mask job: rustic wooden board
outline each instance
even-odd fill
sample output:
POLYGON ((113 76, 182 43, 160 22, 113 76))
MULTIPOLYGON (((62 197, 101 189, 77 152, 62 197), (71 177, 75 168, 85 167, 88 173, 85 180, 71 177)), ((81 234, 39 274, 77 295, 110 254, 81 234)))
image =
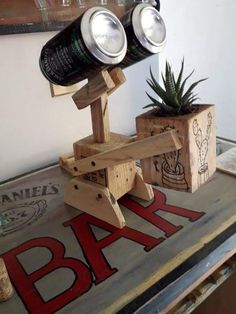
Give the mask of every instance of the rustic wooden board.
MULTIPOLYGON (((68 2, 68 5, 63 5, 64 1, 57 1, 53 0, 47 1, 37 0, 33 1, 25 0, 17 1, 19 0, 0 0, 0 35, 19 33, 50 31, 60 30, 66 27, 71 22, 74 20, 90 7, 94 5, 94 1, 74 1, 68 2)), ((108 3, 102 2, 107 8, 111 10, 119 17, 123 16, 125 12, 133 6, 132 1, 126 1, 120 6, 113 0, 108 1, 108 3)))
POLYGON ((155 189, 155 202, 149 203, 125 196, 120 201, 128 227, 120 230, 62 203, 64 187, 70 178, 65 172, 56 166, 0 186, 0 216, 5 222, 0 228, 0 254, 5 260, 15 291, 13 298, 7 302, 0 304, 0 313, 87 313, 115 313, 137 297, 233 224, 236 220, 236 177, 217 172, 209 182, 193 194, 162 189, 155 189))
MULTIPOLYGON (((209 284, 209 277, 214 273, 215 275, 215 281, 213 275, 211 285, 216 286, 210 290, 216 289, 220 282, 224 281, 223 277, 229 278, 229 275, 224 273, 222 265, 228 262, 230 266, 229 260, 236 252, 236 234, 234 234, 212 252, 174 282, 152 298, 148 303, 143 305, 137 312, 136 314, 154 313, 154 308, 157 313, 168 313, 171 309, 171 313, 175 313, 173 308, 181 301, 193 291, 196 289, 196 300, 192 303, 192 308, 196 308, 199 303, 206 299, 208 293, 206 293, 208 289, 202 289, 201 284, 205 281, 205 285, 209 284), (204 280, 208 278, 208 282, 204 280), (216 277, 217 273, 219 277, 216 277)), ((229 272, 230 273, 235 271, 233 264, 229 272)))
POLYGON ((236 176, 236 147, 233 147, 217 157, 217 169, 226 173, 236 176))

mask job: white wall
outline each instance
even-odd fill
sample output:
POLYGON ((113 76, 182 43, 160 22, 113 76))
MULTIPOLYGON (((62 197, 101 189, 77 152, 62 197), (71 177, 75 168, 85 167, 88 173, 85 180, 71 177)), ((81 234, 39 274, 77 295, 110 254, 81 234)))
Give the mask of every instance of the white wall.
MULTIPOLYGON (((41 48, 55 33, 36 33, 31 34, 0 36, 0 162, 0 181, 1 181, 56 161, 59 155, 72 151, 72 143, 81 138, 91 134, 90 112, 87 108, 79 112, 71 99, 70 95, 54 98, 50 97, 49 85, 40 72, 38 64, 38 60, 41 48)), ((154 56, 125 70, 127 81, 115 94, 110 97, 110 122, 112 131, 128 134, 135 132, 135 116, 143 111, 142 107, 149 102, 145 94, 146 84, 145 80, 148 74, 150 63, 158 71, 158 56, 154 56)))
POLYGON ((197 90, 201 102, 216 104, 217 114, 217 135, 229 139, 236 140, 236 85, 235 81, 236 71, 236 42, 235 38, 236 18, 236 0, 183 0, 179 1, 173 0, 164 1, 161 2, 161 13, 167 25, 168 36, 167 44, 164 52, 160 54, 160 70, 164 69, 165 60, 168 59, 173 65, 174 69, 179 69, 182 57, 185 56, 186 68, 186 75, 195 67, 195 72, 193 76, 193 80, 197 80, 205 77, 210 77, 206 82, 201 83, 197 90))

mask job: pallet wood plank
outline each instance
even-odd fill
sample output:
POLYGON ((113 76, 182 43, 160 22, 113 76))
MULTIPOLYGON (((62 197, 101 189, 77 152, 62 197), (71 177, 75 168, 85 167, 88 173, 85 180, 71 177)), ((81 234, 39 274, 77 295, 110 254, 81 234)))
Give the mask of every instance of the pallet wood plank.
MULTIPOLYGON (((194 267, 177 280, 169 287, 165 289, 157 295, 146 304, 141 307, 136 313, 139 314, 143 314, 148 313, 150 309, 158 309, 159 313, 163 314, 167 314, 177 304, 189 294, 193 291, 198 293, 195 289, 205 280, 225 263, 229 259, 236 253, 236 235, 234 235, 221 245, 208 256, 200 262, 194 267)), ((199 290, 199 296, 202 294, 199 290)))
POLYGON ((80 110, 88 106, 99 98, 103 94, 115 87, 115 85, 107 71, 101 71, 92 79, 84 86, 72 96, 72 98, 76 105, 79 110, 80 110))
POLYGON ((217 169, 223 172, 236 176, 236 147, 233 147, 217 157, 217 169))
POLYGON ((142 172, 140 169, 141 168, 136 167, 136 173, 135 184, 134 188, 130 191, 129 190, 128 194, 142 199, 142 200, 151 201, 154 197, 154 195, 153 190, 151 185, 145 183, 143 179, 142 172))
MULTIPOLYGON (((83 175, 87 180, 95 182, 108 187, 110 191, 117 200, 126 193, 133 188, 135 173, 135 162, 131 161, 120 165, 109 167, 96 171, 89 172, 83 175)), ((116 148, 128 143, 132 142, 132 138, 128 136, 123 135, 110 132, 110 139, 108 142, 98 143, 93 141, 93 136, 89 136, 85 138, 74 143, 74 151, 75 159, 77 160, 92 156, 105 151, 116 148)), ((74 164, 71 163, 71 167, 72 169, 74 164)))
POLYGON ((75 161, 74 167, 71 170, 74 175, 80 175, 84 173, 94 171, 134 160, 141 159, 151 156, 158 155, 168 152, 174 151, 179 149, 182 147, 177 135, 175 131, 172 130, 161 134, 128 144, 122 146, 118 148, 95 155, 85 159, 75 161))
POLYGON ((78 310, 82 313, 116 313, 129 303, 135 299, 195 253, 204 248, 208 247, 209 242, 235 224, 236 178, 217 171, 212 180, 193 194, 176 192, 160 188, 153 190, 155 198, 152 202, 145 202, 135 198, 126 196, 120 200, 121 210, 128 224, 123 230, 119 230, 70 206, 63 203, 64 190, 71 178, 58 167, 51 167, 0 186, 0 215, 11 217, 14 222, 0 227, 0 254, 5 260, 13 284, 17 291, 9 301, 0 304, 0 313, 23 314, 30 312, 30 307, 35 304, 35 290, 40 297, 36 301, 43 300, 37 310, 44 312, 44 307, 52 300, 56 300, 60 296, 61 306, 52 312, 77 314, 78 310), (177 231, 168 235, 154 224, 164 220, 172 224, 167 228, 181 226, 177 231), (64 262, 72 262, 83 268, 82 276, 75 276, 74 271, 62 266, 64 262), (200 217, 193 219, 178 214, 186 214, 185 210, 193 211, 200 217), (144 241, 156 241, 160 238, 165 239, 156 245, 146 247, 144 241), (72 284, 80 284, 83 294, 77 293, 72 284), (107 272, 102 281, 95 282, 99 273, 107 272), (85 285, 82 279, 86 274, 90 284, 85 285), (47 272, 54 265, 58 265, 59 269, 47 272), (33 283, 39 274, 43 275, 41 279, 33 283), (136 241, 131 240, 132 235, 137 236, 136 241), (72 300, 67 298, 74 292, 72 300), (24 279, 20 270, 24 270, 24 279), (25 282, 32 283, 26 287, 25 282))
POLYGON ((51 83, 49 83, 50 85, 51 96, 54 97, 61 96, 69 94, 74 93, 80 88, 79 84, 75 84, 68 86, 64 86, 58 85, 51 83))
POLYGON ((80 208, 84 212, 88 213, 119 228, 123 228, 125 226, 125 222, 124 217, 117 202, 116 201, 113 196, 107 188, 80 178, 75 178, 70 182, 66 188, 65 195, 65 203, 70 205, 76 208, 80 208))
POLYGON ((125 83, 126 79, 124 74, 122 70, 120 69, 122 68, 115 68, 110 71, 109 70, 109 75, 110 75, 115 85, 116 86, 108 91, 108 95, 111 95, 116 90, 124 83, 125 83))
POLYGON ((90 109, 91 109, 91 113, 92 125, 94 142, 99 143, 105 143, 110 141, 110 131, 109 118, 108 103, 107 94, 105 93, 95 101, 92 103, 90 109))

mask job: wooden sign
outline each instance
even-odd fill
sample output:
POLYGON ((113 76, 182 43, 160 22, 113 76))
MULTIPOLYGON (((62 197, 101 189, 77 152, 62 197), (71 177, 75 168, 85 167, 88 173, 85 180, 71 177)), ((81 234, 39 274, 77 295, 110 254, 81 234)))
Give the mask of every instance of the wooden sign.
POLYGON ((63 203, 64 188, 71 178, 59 167, 55 166, 0 186, 0 215, 3 219, 0 228, 0 256, 6 264, 15 292, 12 298, 6 302, 0 304, 0 313, 22 314, 27 313, 80 313, 116 313, 203 247, 229 227, 236 222, 236 177, 217 172, 210 181, 193 194, 162 189, 154 189, 155 199, 151 202, 140 201, 140 199, 125 195, 119 202, 127 223, 123 229, 118 229, 87 214, 81 212, 63 203))
MULTIPOLYGON (((0 35, 19 33, 50 31, 61 30, 79 16, 87 9, 95 5, 94 1, 80 0, 76 1, 68 0, 36 0, 32 1, 24 0, 19 1, 17 0, 0 0, 0 35)), ((126 1, 124 0, 119 3, 119 1, 109 0, 111 1, 102 1, 95 3, 98 5, 104 6, 115 13, 120 18, 129 9, 133 7, 133 1, 126 1)))

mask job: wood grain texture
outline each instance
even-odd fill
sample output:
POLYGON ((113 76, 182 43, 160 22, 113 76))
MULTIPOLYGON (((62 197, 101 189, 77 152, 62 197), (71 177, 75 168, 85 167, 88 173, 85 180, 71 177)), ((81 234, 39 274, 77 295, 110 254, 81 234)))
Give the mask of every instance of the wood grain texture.
MULTIPOLYGON (((64 3, 59 1, 54 0, 46 1, 38 1, 20 0, 22 1, 14 0, 0 0, 0 8, 1 16, 0 25, 25 25, 33 23, 38 23, 43 21, 51 23, 57 21, 67 21, 67 25, 74 20, 90 7, 94 6, 94 1, 87 1, 84 3, 81 1, 71 1, 70 5, 61 5, 64 3), (38 9, 43 6, 43 13, 38 9)), ((110 0, 105 7, 107 8, 115 13, 118 17, 122 17, 126 11, 130 9, 133 5, 133 3, 128 1, 123 4, 125 5, 118 6, 114 0, 110 0)), ((51 31, 56 29, 51 26, 51 31)))
MULTIPOLYGON (((218 284, 218 279, 222 280, 225 273, 224 269, 227 263, 236 252, 236 235, 233 235, 202 260, 200 261, 171 284, 158 293, 149 301, 145 304, 135 313, 138 314, 143 314, 150 313, 151 310, 158 309, 159 314, 182 313, 186 312, 177 312, 178 309, 182 308, 180 302, 182 301, 193 292, 196 297, 195 301, 198 303, 198 299, 202 299, 206 293, 211 282, 210 286, 218 284), (224 263, 225 265, 221 267, 224 263)), ((216 313, 214 312, 204 312, 207 313, 216 313)))
POLYGON ((223 172, 236 176, 236 147, 234 147, 230 149, 217 157, 217 169, 223 172))
POLYGON ((158 155, 180 149, 182 147, 177 136, 175 131, 171 130, 161 134, 128 144, 113 149, 82 160, 76 160, 73 169, 71 169, 74 175, 80 175, 87 172, 94 171, 113 166, 134 160, 141 159, 151 156, 158 155))
POLYGON ((61 96, 69 94, 74 93, 79 89, 79 84, 74 84, 70 86, 62 86, 51 83, 49 83, 50 87, 51 95, 53 97, 61 96))
POLYGON ((91 115, 93 134, 94 142, 101 143, 105 143, 110 141, 110 132, 109 119, 108 102, 107 95, 105 92, 102 96, 92 103, 90 107, 91 111, 91 115))
POLYGON ((70 168, 74 165, 75 159, 73 152, 69 153, 68 153, 60 156, 59 159, 59 165, 64 169, 69 172, 70 172, 70 168))
POLYGON ((150 201, 154 198, 154 195, 153 190, 151 185, 145 183, 143 178, 141 169, 137 167, 136 168, 135 183, 133 189, 127 193, 133 196, 137 197, 143 200, 150 201))
POLYGON ((133 161, 125 163, 118 165, 105 169, 106 173, 107 181, 107 186, 112 194, 115 198, 117 200, 134 188, 135 182, 136 170, 135 163, 136 162, 133 161))
POLYGON ((153 110, 136 117, 136 124, 138 136, 140 139, 164 132, 171 129, 176 130, 183 147, 179 152, 172 152, 151 158, 146 159, 141 161, 141 165, 143 172, 144 178, 146 182, 167 188, 183 191, 194 192, 212 176, 216 169, 216 139, 215 110, 213 105, 202 105, 197 107, 198 111, 195 113, 174 117, 159 117, 153 114, 153 110))
POLYGON ((68 204, 102 220, 107 222, 118 228, 122 228, 125 226, 125 222, 124 217, 121 211, 119 206, 114 197, 107 188, 89 181, 80 178, 76 178, 71 180, 67 186, 65 192, 65 203, 68 204))
POLYGON ((230 314, 235 314, 236 310, 235 285, 236 287, 236 273, 232 275, 220 286, 198 307, 191 313, 196 314, 204 314, 208 313, 221 314, 225 313, 230 314))
POLYGON ((113 83, 114 81, 115 87, 111 89, 108 91, 108 95, 110 95, 124 83, 125 83, 126 79, 124 73, 121 68, 115 68, 109 71, 109 75, 111 76, 113 83))
POLYGON ((101 71, 92 79, 84 86, 71 97, 79 110, 84 108, 88 106, 97 100, 103 94, 115 87, 115 85, 107 71, 101 71))
MULTIPOLYGON (((98 171, 93 171, 86 173, 83 177, 88 180, 105 186, 109 188, 115 199, 119 199, 123 195, 132 189, 135 173, 135 167, 134 162, 129 162, 121 165, 111 167, 107 167, 98 171)), ((74 151, 75 159, 78 160, 95 155, 99 153, 104 152, 111 149, 117 148, 131 142, 133 140, 128 136, 114 133, 110 133, 110 141, 102 143, 97 143, 93 141, 93 135, 91 135, 74 143, 74 151)), ((74 163, 69 166, 73 169, 74 163)))
POLYGON ((110 141, 109 141, 105 143, 98 143, 94 142, 93 135, 90 135, 84 138, 79 140, 73 144, 74 154, 76 160, 79 160, 83 158, 97 154, 103 152, 117 148, 118 148, 133 141, 129 136, 121 134, 119 134, 111 132, 110 135, 110 141))
POLYGON ((155 275, 149 277, 147 281, 141 283, 139 287, 133 289, 133 291, 128 293, 117 300, 102 312, 107 314, 112 313, 116 313, 117 309, 121 309, 124 305, 128 303, 128 300, 130 300, 131 296, 138 295, 142 293, 159 280, 178 266, 185 260, 190 257, 193 253, 199 250, 203 246, 210 241, 216 237, 236 221, 236 215, 235 215, 229 219, 219 228, 215 230, 210 234, 199 239, 198 238, 199 242, 194 246, 185 249, 180 253, 173 259, 168 261, 166 264, 161 267, 155 275))
MULTIPOLYGON (((103 249, 101 254, 112 269, 118 269, 115 273, 99 284, 92 283, 88 291, 67 303, 58 312, 76 314, 78 310, 82 313, 116 313, 152 286, 202 248, 207 248, 209 243, 236 222, 235 206, 236 198, 236 178, 220 172, 216 172, 210 181, 193 194, 179 192, 162 188, 154 189, 155 198, 153 202, 145 202, 138 199, 125 197, 122 202, 129 200, 130 206, 120 205, 128 227, 156 238, 164 237, 165 241, 147 252, 142 245, 126 238, 121 238, 103 249), (194 221, 160 210, 161 204, 161 195, 164 195, 164 203, 170 206, 178 207, 205 213, 200 219, 194 221), (160 216, 173 224, 183 228, 171 236, 166 237, 164 232, 153 224, 160 216), (131 210, 140 205, 143 207, 143 213, 149 212, 150 206, 154 206, 153 218, 151 222, 140 217, 131 210)), ((1 202, 5 199, 4 208, 0 205, 0 212, 10 214, 12 209, 17 209, 19 214, 29 212, 24 209, 27 203, 46 201, 48 205, 43 215, 36 220, 20 226, 20 221, 15 221, 17 230, 1 229, 0 240, 0 255, 5 254, 15 248, 31 241, 48 238, 62 244, 66 258, 80 260, 90 268, 85 257, 85 253, 70 227, 65 225, 69 220, 83 218, 85 214, 74 208, 63 204, 64 190, 71 178, 58 167, 51 167, 0 186, 0 192, 1 202), (38 197, 32 195, 34 187, 38 187, 37 191, 45 192, 44 187, 48 187, 47 193, 37 193, 38 197), (22 192, 22 199, 13 199, 13 193, 18 193, 22 192), (51 193, 50 185, 56 187, 59 193, 51 193), (25 197, 31 192, 31 198, 25 197), (11 201, 7 200, 4 195, 8 196, 11 201)), ((75 276, 68 276, 68 272, 63 267, 55 274, 48 274, 42 279, 49 283, 46 287, 38 282, 34 289, 40 289, 39 293, 45 300, 49 300, 55 295, 55 291, 66 291, 73 283, 75 276)), ((31 274, 34 270, 39 270, 50 261, 51 254, 48 249, 36 247, 35 251, 28 250, 17 259, 27 274, 31 274)), ((29 312, 16 292, 10 301, 0 304, 0 313, 25 314, 29 312)), ((110 237, 110 233, 102 228, 95 228, 91 223, 90 228, 96 243, 96 248, 110 237)), ((116 236, 120 235, 120 230, 114 231, 116 236)), ((31 290, 26 292, 31 298, 31 290)), ((9 272, 13 266, 9 265, 9 272)))

